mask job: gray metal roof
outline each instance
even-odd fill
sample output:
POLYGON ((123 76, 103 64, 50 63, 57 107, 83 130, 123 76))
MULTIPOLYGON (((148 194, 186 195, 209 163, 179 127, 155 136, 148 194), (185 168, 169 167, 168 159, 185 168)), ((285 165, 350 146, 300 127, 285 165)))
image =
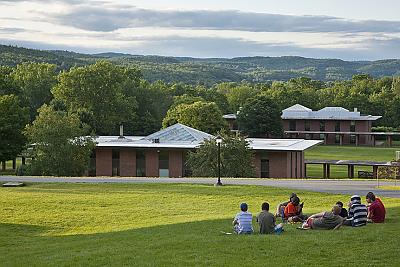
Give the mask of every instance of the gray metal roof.
POLYGON ((380 116, 362 115, 355 109, 354 111, 350 111, 342 107, 326 107, 317 111, 314 111, 308 108, 298 104, 292 106, 283 110, 281 118, 284 119, 305 119, 328 120, 376 120, 382 117, 380 116))
MULTIPOLYGON (((182 149, 192 149, 196 148, 206 139, 215 138, 212 135, 181 124, 176 124, 145 137, 139 136, 125 136, 121 138, 117 136, 100 136, 96 138, 96 147, 119 147, 144 148, 159 148, 182 149)), ((281 151, 302 151, 315 145, 322 143, 324 141, 316 140, 290 139, 274 139, 252 138, 248 138, 249 143, 251 149, 256 150, 281 151)))
POLYGON ((145 139, 150 141, 158 139, 159 143, 179 141, 178 142, 184 141, 195 142, 200 142, 205 139, 209 139, 213 137, 213 136, 209 134, 187 126, 179 123, 177 123, 150 135, 144 138, 145 139))

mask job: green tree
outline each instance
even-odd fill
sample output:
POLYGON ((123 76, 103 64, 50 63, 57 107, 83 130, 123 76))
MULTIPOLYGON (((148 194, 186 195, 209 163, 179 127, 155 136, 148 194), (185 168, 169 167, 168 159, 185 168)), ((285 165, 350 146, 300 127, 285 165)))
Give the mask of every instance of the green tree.
POLYGON ((22 150, 25 144, 26 140, 22 132, 25 126, 29 121, 28 109, 21 107, 20 102, 17 96, 13 95, 7 95, 1 96, 0 94, 0 161, 4 161, 14 159, 22 150))
POLYGON ((223 117, 222 113, 214 102, 208 102, 198 101, 191 104, 181 104, 172 108, 168 110, 167 114, 163 121, 163 128, 167 127, 176 123, 180 123, 211 134, 215 133, 222 129, 227 129, 227 124, 223 117))
POLYGON ((38 111, 38 115, 33 123, 26 128, 26 134, 30 143, 33 144, 32 160, 29 173, 36 175, 74 176, 81 176, 88 168, 90 156, 94 147, 94 143, 91 137, 85 137, 89 130, 81 122, 77 114, 73 114, 62 111, 55 111, 53 107, 45 104, 38 111))
MULTIPOLYGON (((243 137, 230 135, 221 132, 222 141, 221 146, 221 177, 255 177, 255 169, 253 163, 253 153, 249 146, 249 144, 243 137)), ((187 163, 193 171, 193 176, 204 177, 216 177, 218 174, 218 156, 217 158, 218 148, 215 139, 210 139, 204 141, 196 151, 189 153, 187 163)))
POLYGON ((57 82, 56 66, 51 64, 45 63, 24 63, 17 66, 13 73, 11 74, 16 84, 21 89, 21 94, 24 105, 29 106, 30 110, 30 115, 31 121, 34 119, 37 113, 37 109, 45 103, 49 103, 52 100, 51 89, 57 82))
POLYGON ((261 137, 282 136, 281 111, 278 105, 271 99, 264 95, 258 95, 257 97, 249 99, 244 105, 241 111, 238 115, 237 119, 240 131, 252 137, 261 137))
POLYGON ((135 90, 139 85, 140 72, 133 68, 127 68, 115 65, 106 61, 100 61, 94 64, 83 67, 70 68, 70 71, 61 73, 59 77, 59 84, 54 87, 52 91, 56 100, 62 101, 66 106, 68 111, 79 114, 82 121, 90 125, 96 134, 115 134, 120 124, 124 124, 127 134, 132 134, 137 127, 137 102, 135 96, 135 90))
POLYGON ((13 77, 12 79, 11 74, 13 70, 13 68, 5 66, 0 66, 0 95, 7 95, 9 94, 20 95, 20 91, 18 87, 15 83, 13 77))
POLYGON ((224 91, 226 95, 227 100, 229 104, 229 110, 232 112, 236 113, 244 104, 249 98, 251 98, 259 93, 259 90, 253 86, 249 83, 234 84, 232 83, 226 83, 218 85, 216 87, 218 91, 224 91))

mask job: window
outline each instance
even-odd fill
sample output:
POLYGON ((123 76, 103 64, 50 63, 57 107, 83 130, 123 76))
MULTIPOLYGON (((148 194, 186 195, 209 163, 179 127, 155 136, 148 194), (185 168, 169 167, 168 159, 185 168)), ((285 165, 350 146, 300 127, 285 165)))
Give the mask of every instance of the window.
POLYGON ((350 126, 350 130, 351 132, 355 132, 355 121, 351 121, 350 126))
POLYGON ((289 130, 292 131, 296 131, 296 121, 294 120, 290 120, 289 123, 289 130))
POLYGON ((305 138, 306 140, 310 140, 311 139, 311 135, 309 134, 305 134, 305 138))
POLYGON ((142 177, 146 176, 146 168, 145 155, 144 151, 137 151, 136 154, 136 174, 138 177, 142 177))
POLYGON ((112 176, 119 176, 120 174, 119 160, 120 158, 120 150, 114 149, 112 151, 112 176))
POLYGON ((269 160, 267 159, 261 159, 261 178, 269 178, 269 160))
POLYGON ((356 135, 350 135, 350 142, 351 144, 355 144, 356 142, 356 135))
POLYGON ((305 124, 305 131, 310 131, 310 121, 306 120, 305 120, 304 124, 305 122, 304 126, 305 124))
POLYGON ((325 131, 325 122, 324 121, 320 121, 320 131, 325 131))
POLYGON ((335 136, 335 143, 338 144, 340 143, 340 136, 341 135, 337 134, 335 136))
POLYGON ((167 151, 160 151, 159 154, 159 177, 169 177, 169 152, 167 151))
POLYGON ((340 132, 340 121, 336 121, 335 124, 335 132, 340 132))

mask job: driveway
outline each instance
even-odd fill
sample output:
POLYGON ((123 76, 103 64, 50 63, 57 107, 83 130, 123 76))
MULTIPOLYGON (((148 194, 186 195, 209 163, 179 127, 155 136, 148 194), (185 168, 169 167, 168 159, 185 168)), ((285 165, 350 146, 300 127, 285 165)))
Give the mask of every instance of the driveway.
MULTIPOLYGON (((306 190, 336 194, 346 194, 350 195, 357 194, 364 196, 370 191, 374 192, 378 196, 382 196, 400 198, 400 190, 384 190, 376 188, 377 184, 377 180, 355 180, 343 179, 339 180, 329 179, 245 179, 223 178, 222 181, 223 184, 238 185, 250 185, 269 186, 287 188, 298 190, 306 190)), ((0 182, 14 181, 38 183, 42 182, 47 183, 55 182, 70 183, 184 183, 213 184, 216 182, 216 178, 146 178, 134 177, 130 178, 120 177, 42 177, 0 176, 0 182)), ((388 181, 379 181, 379 186, 387 186, 394 185, 394 182, 388 181)))

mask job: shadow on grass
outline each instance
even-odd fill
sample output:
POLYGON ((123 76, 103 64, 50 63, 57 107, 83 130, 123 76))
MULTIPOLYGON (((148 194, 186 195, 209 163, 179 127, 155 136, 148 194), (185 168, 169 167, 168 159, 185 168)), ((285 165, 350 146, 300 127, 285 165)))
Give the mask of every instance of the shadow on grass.
POLYGON ((285 225, 286 231, 281 235, 225 235, 219 231, 231 231, 231 218, 183 223, 104 233, 57 236, 46 235, 54 229, 49 227, 15 224, 0 224, 0 265, 5 266, 110 266, 136 265, 141 266, 203 266, 248 265, 257 266, 268 265, 272 266, 276 265, 281 266, 290 264, 285 256, 289 251, 292 255, 300 255, 301 264, 314 266, 323 264, 328 266, 363 265, 399 266, 399 258, 394 253, 398 248, 398 235, 400 212, 400 207, 388 209, 388 218, 385 224, 370 224, 365 227, 359 228, 344 227, 338 231, 300 231, 295 228, 299 225, 285 225), (367 251, 371 249, 373 243, 375 258, 367 257, 367 251))

